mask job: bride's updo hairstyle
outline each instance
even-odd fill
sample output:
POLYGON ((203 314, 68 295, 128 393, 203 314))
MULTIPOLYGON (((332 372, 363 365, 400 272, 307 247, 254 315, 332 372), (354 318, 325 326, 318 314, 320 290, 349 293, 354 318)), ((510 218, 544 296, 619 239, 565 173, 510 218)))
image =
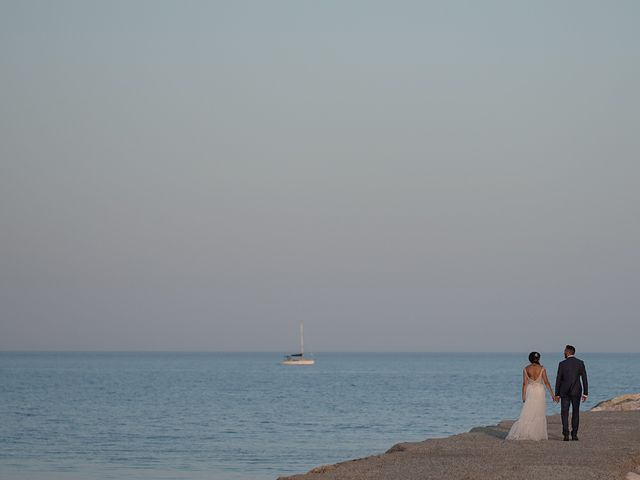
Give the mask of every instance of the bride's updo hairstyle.
POLYGON ((528 360, 529 358, 530 363, 535 364, 540 364, 540 356, 541 356, 539 352, 531 352, 529 355, 528 360))

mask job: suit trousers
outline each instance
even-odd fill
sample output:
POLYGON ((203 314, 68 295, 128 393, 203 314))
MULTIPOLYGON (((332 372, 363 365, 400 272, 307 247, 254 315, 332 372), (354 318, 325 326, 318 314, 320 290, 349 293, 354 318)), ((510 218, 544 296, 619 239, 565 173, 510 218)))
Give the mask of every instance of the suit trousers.
POLYGON ((569 435, 569 427, 568 423, 569 411, 570 405, 572 409, 571 434, 572 436, 577 435, 579 424, 579 411, 581 399, 581 396, 573 397, 575 396, 561 396, 561 415, 563 430, 563 435, 569 435))

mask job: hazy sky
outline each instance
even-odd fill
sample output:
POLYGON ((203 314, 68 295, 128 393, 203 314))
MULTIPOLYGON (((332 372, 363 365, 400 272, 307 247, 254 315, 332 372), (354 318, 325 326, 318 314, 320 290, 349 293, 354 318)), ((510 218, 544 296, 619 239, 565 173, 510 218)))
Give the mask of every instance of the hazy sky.
POLYGON ((307 350, 424 351, 560 350, 569 341, 583 351, 640 350, 640 1, 414 1, 238 1, 0 1, 0 350, 296 350, 298 321, 304 318, 307 350))

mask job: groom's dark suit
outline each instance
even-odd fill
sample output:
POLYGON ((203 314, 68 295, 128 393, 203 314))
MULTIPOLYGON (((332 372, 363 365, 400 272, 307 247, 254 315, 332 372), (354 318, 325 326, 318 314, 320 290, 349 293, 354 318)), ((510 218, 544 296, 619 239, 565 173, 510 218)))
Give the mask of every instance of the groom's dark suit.
POLYGON ((588 395, 588 381, 584 362, 571 355, 559 364, 556 380, 555 391, 556 396, 561 396, 561 414, 563 429, 563 435, 567 436, 569 433, 568 421, 569 411, 569 406, 572 405, 572 424, 571 432, 572 436, 577 436, 579 425, 579 407, 584 387, 584 396, 588 395))

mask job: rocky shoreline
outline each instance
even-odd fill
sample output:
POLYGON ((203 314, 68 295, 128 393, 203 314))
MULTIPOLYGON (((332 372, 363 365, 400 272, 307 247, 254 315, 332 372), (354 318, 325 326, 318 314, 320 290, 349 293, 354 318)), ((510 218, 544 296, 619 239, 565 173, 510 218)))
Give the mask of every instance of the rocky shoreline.
POLYGON ((640 392, 635 394, 627 394, 619 396, 609 400, 598 403, 591 411, 595 412, 600 411, 629 411, 640 410, 640 392))
POLYGON ((527 441, 507 442, 503 440, 514 421, 504 421, 494 426, 474 428, 469 432, 449 437, 395 445, 383 454, 317 467, 305 474, 281 477, 277 480, 384 480, 388 479, 401 480, 459 479, 478 480, 500 479, 531 480, 560 476, 587 479, 617 479, 640 480, 640 394, 620 396, 599 404, 591 411, 581 413, 580 442, 562 442, 560 415, 548 416, 549 440, 540 442, 527 441))

